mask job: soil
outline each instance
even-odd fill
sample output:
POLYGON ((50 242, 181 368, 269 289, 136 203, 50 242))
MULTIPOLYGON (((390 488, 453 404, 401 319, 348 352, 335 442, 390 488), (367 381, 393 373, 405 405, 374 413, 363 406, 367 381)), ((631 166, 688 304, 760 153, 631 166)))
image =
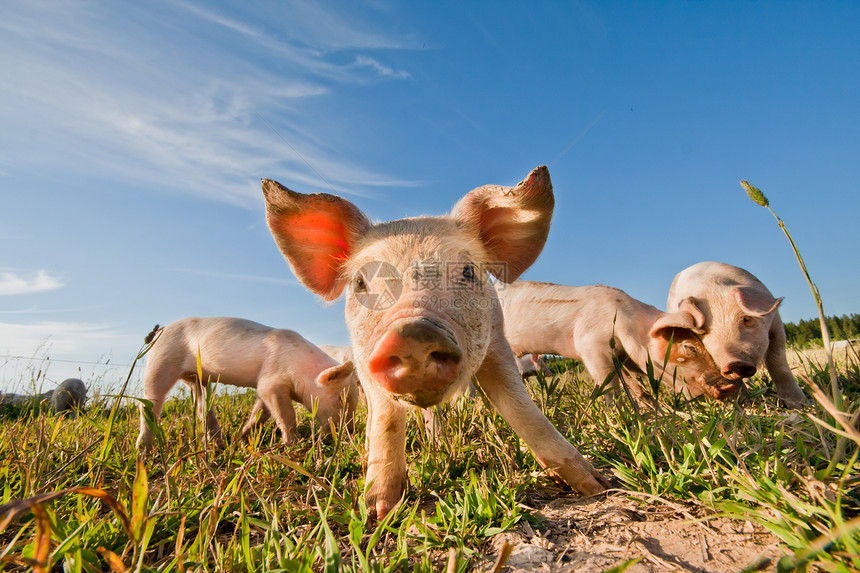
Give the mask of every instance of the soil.
POLYGON ((489 558, 472 564, 471 571, 490 571, 506 543, 512 550, 500 571, 512 573, 522 571, 597 572, 620 566, 633 559, 640 559, 624 570, 633 573, 680 571, 702 572, 755 571, 774 571, 783 552, 776 537, 752 522, 707 516, 701 507, 654 499, 633 500, 630 492, 615 492, 584 500, 557 490, 547 490, 537 492, 528 500, 534 514, 545 520, 537 528, 523 521, 514 529, 493 537, 483 551, 489 558))

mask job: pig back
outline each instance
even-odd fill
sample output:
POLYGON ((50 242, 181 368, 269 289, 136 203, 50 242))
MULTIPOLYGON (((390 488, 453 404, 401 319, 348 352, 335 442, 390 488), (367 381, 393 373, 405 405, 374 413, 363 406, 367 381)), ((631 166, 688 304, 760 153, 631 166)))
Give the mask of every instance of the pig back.
POLYGON ((505 321, 505 334, 515 353, 555 354, 573 358, 580 358, 580 344, 598 340, 608 346, 616 320, 619 328, 628 330, 643 322, 637 318, 646 314, 650 319, 657 310, 634 299, 619 289, 602 285, 572 286, 530 281, 519 281, 498 290, 505 321))

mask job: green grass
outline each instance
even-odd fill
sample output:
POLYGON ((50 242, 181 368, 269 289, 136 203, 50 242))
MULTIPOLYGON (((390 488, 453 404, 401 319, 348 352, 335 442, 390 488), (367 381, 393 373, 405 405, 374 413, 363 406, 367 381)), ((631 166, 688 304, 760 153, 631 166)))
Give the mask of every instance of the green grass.
MULTIPOLYGON (((383 571, 463 571, 490 551, 489 538, 525 520, 539 526, 539 518, 522 503, 530 490, 550 485, 537 463, 504 421, 478 399, 458 401, 444 409, 445 433, 428 440, 420 416, 411 416, 407 445, 411 481, 403 504, 381 523, 369 522, 363 498, 364 408, 359 411, 355 435, 321 436, 308 414, 301 419, 298 443, 287 448, 279 443, 270 421, 246 443, 232 437, 226 450, 215 450, 204 442, 189 398, 169 401, 160 421, 164 436, 161 447, 142 464, 137 464, 134 445, 138 430, 136 400, 120 401, 111 421, 111 399, 102 398, 76 418, 55 417, 35 407, 0 411, 0 503, 10 503, 16 519, 0 522, 0 569, 90 571, 114 570, 383 571)), ((535 401, 582 452, 636 499, 698 505, 717 515, 758 522, 779 537, 789 554, 778 564, 781 570, 803 569, 814 564, 825 570, 848 571, 860 569, 860 503, 857 444, 852 442, 841 461, 832 460, 838 435, 824 425, 834 421, 816 402, 799 414, 781 410, 767 379, 755 378, 747 407, 662 396, 660 410, 639 414, 626 399, 613 406, 598 397, 578 366, 568 373, 529 381, 535 401)), ((226 437, 236 436, 253 402, 253 393, 212 396, 226 437)), ((845 411, 857 411, 860 367, 854 363, 841 365, 845 411)), ((821 367, 809 369, 809 378, 827 388, 830 374, 821 367)))

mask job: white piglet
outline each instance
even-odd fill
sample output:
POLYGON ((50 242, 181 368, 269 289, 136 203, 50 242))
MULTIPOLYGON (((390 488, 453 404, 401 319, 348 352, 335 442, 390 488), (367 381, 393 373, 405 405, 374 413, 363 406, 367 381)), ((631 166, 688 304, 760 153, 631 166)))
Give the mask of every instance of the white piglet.
MULTIPOLYGON (((717 399, 723 399, 737 392, 736 383, 722 377, 698 337, 700 332, 689 313, 681 312, 667 313, 631 297, 619 289, 600 285, 578 287, 531 281, 519 281, 498 290, 505 321, 505 334, 515 354, 548 353, 581 360, 596 384, 601 384, 615 373, 610 339, 615 338, 615 351, 627 371, 637 375, 645 374, 649 357, 658 377, 670 383, 675 367, 681 367, 693 394, 704 392, 717 399), (668 362, 664 363, 667 350, 671 350, 668 362)), ((647 403, 651 398, 632 376, 629 388, 634 398, 647 403)), ((615 394, 619 389, 616 375, 611 382, 615 394)))
POLYGON ((345 199, 328 194, 300 194, 270 180, 263 180, 269 228, 295 274, 309 289, 329 301, 346 292, 345 312, 358 376, 368 400, 368 453, 366 483, 367 508, 379 518, 390 512, 406 488, 406 406, 430 408, 468 389, 472 379, 548 470, 584 494, 594 494, 604 489, 603 479, 533 403, 518 373, 513 354, 504 337, 502 318, 489 272, 506 281, 513 280, 530 266, 543 248, 549 229, 554 202, 548 170, 541 166, 515 187, 488 185, 475 189, 462 198, 449 216, 417 217, 373 224, 357 207, 345 199))
POLYGON ((765 365, 773 381, 779 397, 790 407, 799 407, 807 400, 792 373, 786 357, 786 334, 778 309, 783 298, 775 298, 757 278, 744 269, 719 262, 701 262, 687 268, 676 275, 671 285, 667 303, 669 310, 687 311, 693 316, 697 327, 703 330, 702 341, 725 377, 736 380, 752 377, 760 365, 765 365))
MULTIPOLYGON (((357 386, 352 362, 340 364, 294 331, 271 328, 248 320, 225 317, 187 317, 152 331, 156 338, 148 354, 143 383, 144 398, 151 401, 156 421, 161 413, 166 396, 177 381, 183 380, 196 395, 197 387, 197 357, 200 353, 204 383, 217 382, 241 387, 256 388, 258 399, 246 425, 242 429, 243 437, 271 415, 279 428, 284 442, 292 441, 297 421, 292 402, 298 401, 311 411, 315 406, 317 419, 324 430, 339 423, 344 399, 348 418, 352 416, 357 400, 357 386)), ((201 421, 206 415, 209 435, 220 447, 224 444, 217 418, 211 410, 206 413, 204 400, 196 400, 201 421)), ((141 404, 140 432, 136 446, 146 449, 152 447, 153 435, 145 422, 143 408, 141 404)))

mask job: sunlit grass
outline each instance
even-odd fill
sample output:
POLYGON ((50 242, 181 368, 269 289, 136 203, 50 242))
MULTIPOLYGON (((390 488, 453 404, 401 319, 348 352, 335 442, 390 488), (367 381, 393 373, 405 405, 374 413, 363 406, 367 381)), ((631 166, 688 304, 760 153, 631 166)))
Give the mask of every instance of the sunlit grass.
MULTIPOLYGON (((49 570, 59 565, 69 571, 134 570, 171 571, 207 570, 290 571, 348 570, 363 571, 466 569, 489 552, 492 536, 522 522, 539 520, 522 502, 529 491, 551 483, 505 422, 478 398, 459 400, 439 414, 445 421, 441 436, 427 437, 420 416, 412 416, 407 443, 411 481, 403 504, 380 524, 368 520, 363 498, 364 408, 358 414, 356 433, 323 437, 306 413, 301 420, 297 444, 283 447, 269 422, 243 443, 236 437, 253 403, 253 393, 219 394, 212 397, 229 445, 224 451, 206 447, 190 398, 169 401, 159 422, 164 435, 157 452, 138 466, 134 444, 138 431, 137 401, 123 399, 110 422, 111 398, 102 398, 76 418, 55 417, 38 409, 4 412, 0 424, 0 503, 12 503, 15 519, 0 524, 0 567, 9 570, 49 570)), ((614 405, 595 397, 592 384, 577 365, 570 372, 529 381, 536 402, 583 453, 643 504, 659 500, 702 508, 706 513, 759 522, 778 537, 790 554, 780 565, 790 569, 816 563, 829 570, 860 568, 858 465, 856 443, 828 476, 838 435, 815 421, 828 418, 818 403, 799 413, 781 410, 767 378, 755 378, 746 407, 697 399, 689 403, 672 395, 663 396, 658 411, 637 413, 625 398, 614 405)), ((847 412, 858 408, 859 364, 852 361, 839 366, 847 412)), ((829 376, 821 365, 810 365, 800 377, 826 383, 829 376)))

